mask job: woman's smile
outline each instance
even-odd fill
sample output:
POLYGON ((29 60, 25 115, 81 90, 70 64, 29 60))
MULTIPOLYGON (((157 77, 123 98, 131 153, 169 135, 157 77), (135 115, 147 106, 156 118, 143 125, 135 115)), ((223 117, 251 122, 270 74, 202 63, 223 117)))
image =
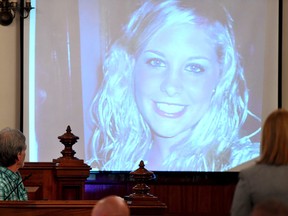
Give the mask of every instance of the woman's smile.
POLYGON ((171 103, 159 102, 153 102, 153 107, 155 112, 159 115, 163 117, 172 118, 178 118, 182 116, 186 112, 187 108, 187 106, 185 105, 175 104, 171 103))

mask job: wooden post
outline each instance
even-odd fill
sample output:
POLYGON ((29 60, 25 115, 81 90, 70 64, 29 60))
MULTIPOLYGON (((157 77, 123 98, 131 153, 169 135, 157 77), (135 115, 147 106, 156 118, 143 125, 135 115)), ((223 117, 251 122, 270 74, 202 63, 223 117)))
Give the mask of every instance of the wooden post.
POLYGON ((87 178, 90 174, 90 166, 84 163, 84 161, 79 159, 74 156, 76 152, 71 147, 78 141, 79 137, 74 135, 71 131, 70 125, 68 126, 65 133, 57 138, 61 141, 60 142, 66 147, 61 151, 62 155, 63 156, 53 160, 56 164, 56 171, 57 189, 57 199, 72 200, 79 200, 84 199, 85 187, 85 182, 87 178))
POLYGON ((137 209, 134 210, 133 215, 144 215, 148 213, 142 210, 146 207, 148 212, 148 208, 150 213, 153 212, 153 215, 163 215, 165 211, 167 208, 166 204, 162 203, 158 198, 150 193, 150 187, 145 183, 155 178, 155 176, 153 172, 151 172, 144 168, 144 163, 141 159, 140 165, 139 163, 139 168, 133 172, 130 172, 130 177, 135 180, 136 184, 132 189, 133 193, 129 195, 124 197, 129 207, 137 206, 141 206, 142 207, 141 211, 137 212, 137 209))

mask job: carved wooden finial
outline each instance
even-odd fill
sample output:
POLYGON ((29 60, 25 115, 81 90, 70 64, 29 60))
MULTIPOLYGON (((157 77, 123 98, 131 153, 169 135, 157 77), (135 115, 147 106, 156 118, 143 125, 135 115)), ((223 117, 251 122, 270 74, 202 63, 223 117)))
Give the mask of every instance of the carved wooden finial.
POLYGON ((153 172, 151 172, 144 168, 146 166, 145 165, 142 159, 139 164, 139 168, 136 170, 132 172, 130 172, 130 177, 135 180, 136 184, 132 189, 133 193, 129 195, 124 197, 128 205, 149 206, 158 206, 160 210, 161 208, 162 210, 168 207, 165 204, 160 201, 159 201, 157 197, 149 193, 150 191, 150 187, 148 187, 146 183, 151 180, 156 178, 153 172))
POLYGON ((62 160, 78 160, 78 158, 74 157, 75 153, 76 153, 72 148, 72 146, 76 143, 79 138, 79 137, 74 135, 71 131, 71 129, 70 125, 68 125, 66 131, 67 132, 60 136, 58 136, 58 138, 63 145, 65 146, 61 153, 63 156, 54 161, 58 162, 62 160))
POLYGON ((79 138, 80 137, 76 136, 72 133, 71 134, 71 129, 70 125, 68 125, 66 131, 66 133, 62 134, 64 135, 58 136, 58 138, 62 144, 63 143, 65 145, 71 145, 71 146, 75 144, 79 138))
POLYGON ((144 162, 145 161, 141 160, 139 166, 140 168, 144 168, 145 166, 144 162))
POLYGON ((155 179, 155 177, 154 173, 149 171, 145 168, 144 169, 145 165, 143 160, 141 160, 139 164, 139 168, 132 172, 130 172, 130 176, 133 180, 134 178, 136 182, 146 182, 150 180, 155 179))

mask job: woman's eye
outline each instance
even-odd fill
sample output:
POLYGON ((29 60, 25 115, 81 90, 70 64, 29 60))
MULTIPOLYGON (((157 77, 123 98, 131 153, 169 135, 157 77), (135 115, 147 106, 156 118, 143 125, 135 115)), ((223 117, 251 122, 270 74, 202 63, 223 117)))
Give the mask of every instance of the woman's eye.
POLYGON ((148 59, 146 62, 147 64, 153 67, 165 67, 165 63, 160 59, 156 58, 150 58, 152 59, 148 59))
POLYGON ((189 71, 187 72, 199 73, 203 73, 205 70, 204 66, 200 64, 197 64, 193 63, 195 64, 190 64, 185 67, 185 70, 189 71))

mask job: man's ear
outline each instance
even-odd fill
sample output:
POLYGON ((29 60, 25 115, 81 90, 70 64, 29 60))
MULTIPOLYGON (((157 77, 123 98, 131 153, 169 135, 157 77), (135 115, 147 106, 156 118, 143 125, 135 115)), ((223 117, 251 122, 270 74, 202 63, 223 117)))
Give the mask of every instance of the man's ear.
POLYGON ((21 157, 21 152, 18 152, 17 155, 16 162, 19 161, 20 161, 21 157))

